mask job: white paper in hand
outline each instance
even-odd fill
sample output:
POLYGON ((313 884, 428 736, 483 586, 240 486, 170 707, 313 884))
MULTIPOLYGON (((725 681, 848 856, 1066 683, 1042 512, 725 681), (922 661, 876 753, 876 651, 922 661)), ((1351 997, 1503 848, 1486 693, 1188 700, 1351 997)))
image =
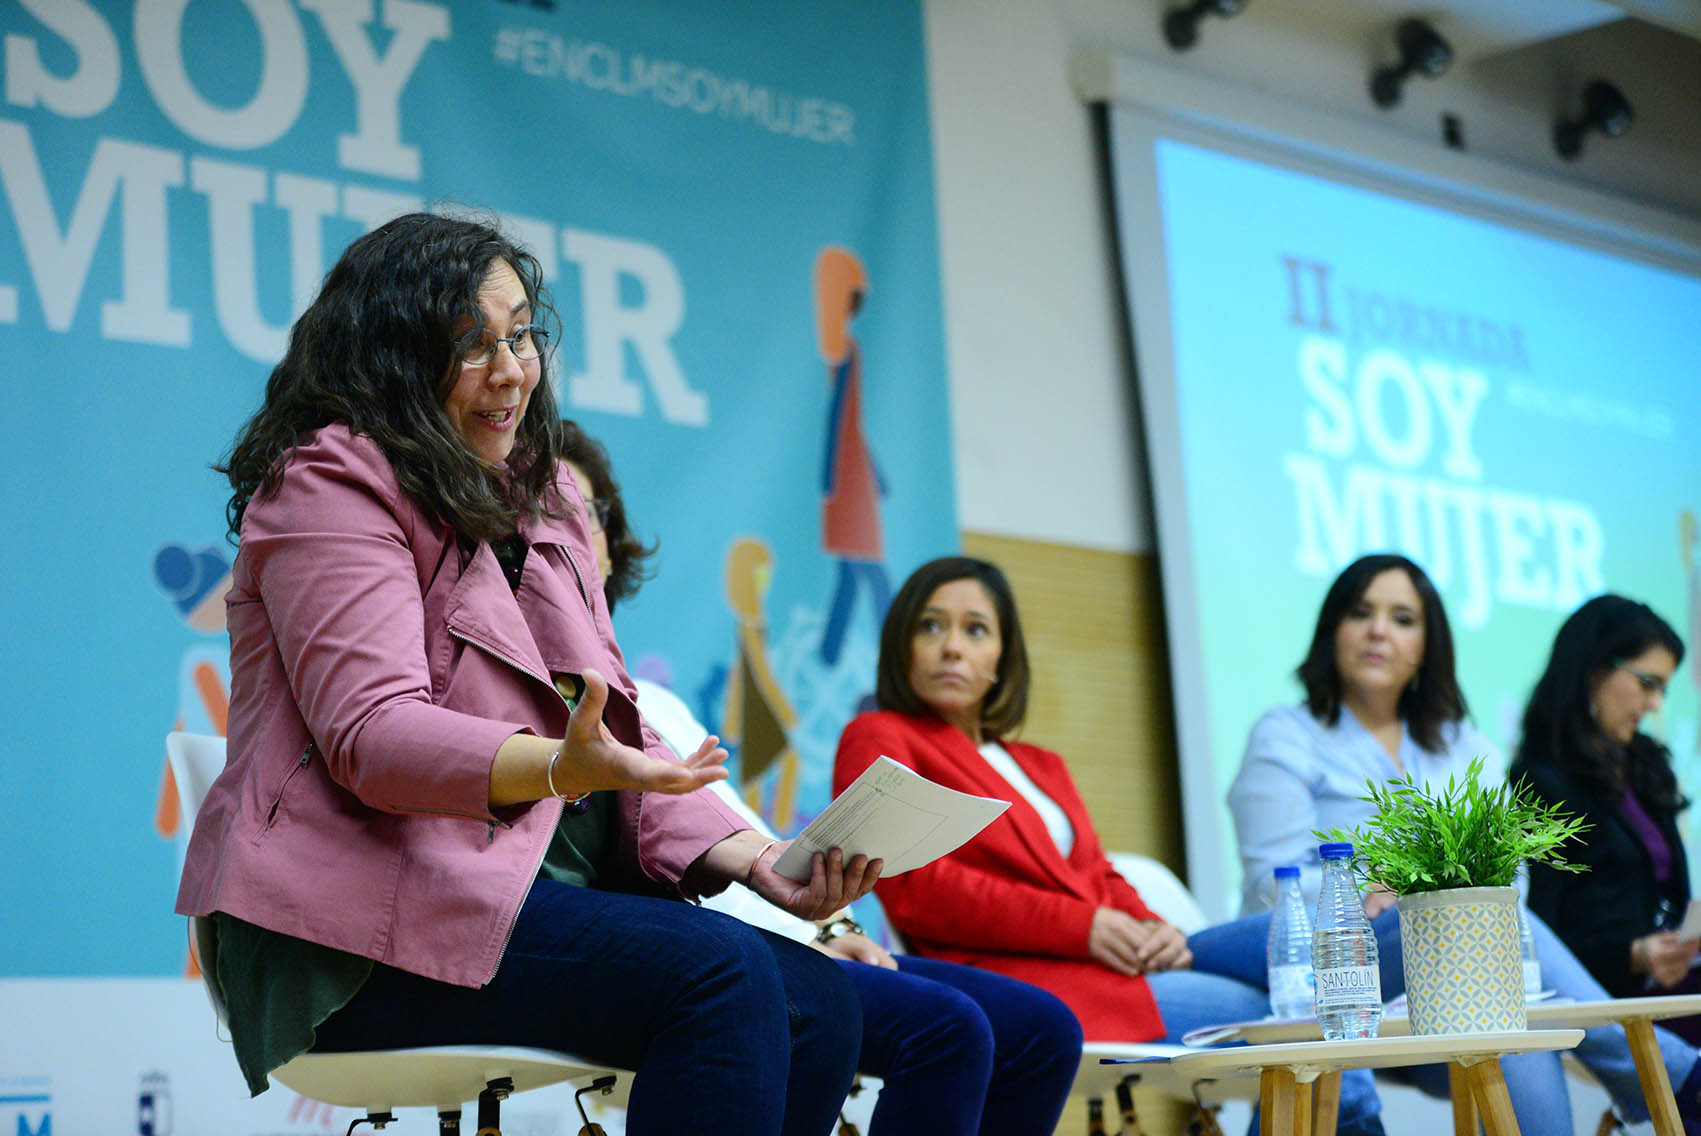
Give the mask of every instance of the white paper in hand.
POLYGON ((813 854, 840 848, 846 861, 859 854, 884 861, 882 878, 921 867, 961 846, 1009 807, 1009 802, 962 793, 930 781, 888 757, 881 756, 800 833, 774 866, 776 872, 799 883, 809 880, 813 854))
POLYGON ((1690 940, 1701 939, 1701 899, 1692 899, 1687 906, 1684 918, 1677 931, 1678 939, 1683 940, 1690 940))

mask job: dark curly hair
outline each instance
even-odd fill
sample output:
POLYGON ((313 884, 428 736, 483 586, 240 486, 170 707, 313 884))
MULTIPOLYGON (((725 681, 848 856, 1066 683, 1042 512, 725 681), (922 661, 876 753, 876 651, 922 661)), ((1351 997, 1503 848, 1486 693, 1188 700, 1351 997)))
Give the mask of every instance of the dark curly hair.
POLYGON ((909 677, 916 628, 930 598, 939 587, 960 579, 972 579, 980 583, 992 598, 999 626, 1002 649, 992 685, 981 707, 981 727, 988 739, 1000 739, 1014 732, 1025 718, 1030 682, 1029 662, 1012 587, 1001 570, 991 562, 959 555, 930 560, 915 570, 899 589, 887 612, 882 626, 875 695, 878 707, 921 717, 934 713, 915 692, 909 677))
POLYGON ((1513 766, 1547 764, 1562 771, 1602 800, 1617 800, 1626 787, 1652 806, 1677 811, 1688 804, 1677 783, 1666 746, 1639 731, 1625 747, 1601 733, 1592 713, 1594 685, 1611 669, 1656 647, 1663 647, 1681 664, 1685 646, 1671 625, 1645 604, 1618 595, 1604 594, 1587 601, 1563 623, 1555 638, 1548 664, 1535 686, 1525 711, 1513 766))
POLYGON ((1463 719, 1469 711, 1455 674, 1455 648, 1442 598, 1425 571, 1409 558, 1391 552, 1363 556, 1343 569, 1326 593, 1307 654, 1295 673, 1305 689, 1307 707, 1315 719, 1331 727, 1339 721, 1343 692, 1335 646, 1336 632, 1349 611, 1361 601, 1375 578, 1388 570, 1400 570, 1409 578, 1423 605, 1424 649, 1420 666, 1399 696, 1397 710, 1416 744, 1427 752, 1438 753, 1444 749, 1443 728, 1463 719))
POLYGON ((594 496, 608 502, 608 522, 603 526, 611 567, 604 584, 605 599, 611 614, 619 601, 630 598, 655 571, 645 562, 657 551, 657 542, 646 547, 633 532, 628 521, 620 488, 613 475, 610 460, 604 445, 588 436, 574 420, 562 419, 561 424, 561 458, 582 470, 590 481, 594 496))
POLYGON ((511 534, 519 515, 563 515, 554 487, 561 432, 544 356, 537 361, 541 373, 503 473, 480 459, 457 432, 443 408, 459 355, 457 332, 484 322, 477 292, 494 262, 504 261, 515 271, 532 306, 532 321, 546 327, 553 313, 542 290, 540 263, 489 222, 417 212, 398 217, 352 242, 326 277, 317 297, 291 328, 286 354, 268 379, 262 405, 242 429, 217 470, 227 476, 234 490, 226 509, 230 533, 237 538, 245 509, 254 497, 274 490, 284 463, 303 435, 337 421, 373 440, 389 460, 403 489, 469 540, 492 540, 511 534))

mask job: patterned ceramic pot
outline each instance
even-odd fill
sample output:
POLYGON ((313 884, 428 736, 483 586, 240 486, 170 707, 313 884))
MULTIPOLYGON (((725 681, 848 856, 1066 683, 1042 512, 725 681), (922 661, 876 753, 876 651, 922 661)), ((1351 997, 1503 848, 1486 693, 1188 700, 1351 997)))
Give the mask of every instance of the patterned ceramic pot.
POLYGON ((1514 1031, 1526 1028, 1516 888, 1508 886, 1455 889, 1406 895, 1398 899, 1404 967, 1412 1034, 1425 1034, 1514 1031))

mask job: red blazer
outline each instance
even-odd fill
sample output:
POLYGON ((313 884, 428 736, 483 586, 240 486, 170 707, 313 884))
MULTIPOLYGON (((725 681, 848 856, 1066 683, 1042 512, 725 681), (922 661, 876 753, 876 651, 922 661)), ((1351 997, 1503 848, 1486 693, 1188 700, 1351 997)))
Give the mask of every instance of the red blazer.
POLYGON ((835 795, 884 754, 936 782, 964 792, 1012 801, 1008 810, 965 846, 928 866, 879 881, 875 890, 887 915, 915 953, 995 971, 1050 990, 1074 1009, 1089 1040, 1140 1041, 1162 1037, 1165 1029, 1146 980, 1115 972, 1089 957, 1087 940, 1097 907, 1116 907, 1140 919, 1158 919, 1107 859, 1066 766, 1057 754, 1015 741, 1002 743, 1030 779, 1065 812, 1075 831, 1075 846, 1066 861, 1033 806, 986 762, 968 736, 938 718, 877 711, 854 718, 840 738, 834 772, 835 795))

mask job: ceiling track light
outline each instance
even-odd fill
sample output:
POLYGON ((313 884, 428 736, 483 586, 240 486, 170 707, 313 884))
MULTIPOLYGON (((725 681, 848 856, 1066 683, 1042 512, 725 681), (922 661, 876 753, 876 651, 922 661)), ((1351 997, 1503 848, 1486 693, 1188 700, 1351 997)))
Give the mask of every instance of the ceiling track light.
POLYGON ((1200 22, 1207 16, 1214 16, 1225 19, 1238 15, 1246 6, 1249 0, 1193 0, 1184 6, 1170 9, 1165 12, 1162 22, 1164 38, 1171 48, 1178 51, 1191 48, 1198 39, 1200 22))
POLYGON ((1370 94, 1375 105, 1384 109, 1392 107, 1400 101, 1404 84, 1414 73, 1433 80, 1445 73, 1454 58, 1451 46, 1426 20, 1409 18, 1400 22, 1396 30, 1396 41, 1399 52, 1398 64, 1377 68, 1370 78, 1370 94))
POLYGON ((1555 124, 1553 135, 1555 150, 1564 160, 1574 160, 1581 154, 1584 136, 1593 129, 1610 138, 1619 136, 1626 132, 1634 122, 1634 110, 1626 97, 1616 86, 1604 80, 1594 79, 1585 84, 1583 91, 1583 112, 1580 118, 1573 120, 1561 117, 1555 124))

